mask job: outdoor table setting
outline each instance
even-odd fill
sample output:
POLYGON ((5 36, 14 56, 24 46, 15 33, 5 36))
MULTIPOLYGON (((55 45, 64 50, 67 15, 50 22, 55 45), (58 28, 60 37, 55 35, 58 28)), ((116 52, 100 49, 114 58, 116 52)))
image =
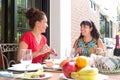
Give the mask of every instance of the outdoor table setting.
POLYGON ((81 72, 80 74, 80 71, 84 70, 84 68, 79 69, 74 65, 83 65, 83 63, 79 62, 80 60, 80 56, 72 57, 68 57, 64 59, 49 59, 45 60, 42 64, 40 63, 31 63, 31 61, 29 61, 29 63, 25 61, 22 60, 25 60, 21 58, 21 63, 15 64, 14 64, 10 67, 9 67, 4 71, 0 71, 0 80, 19 80, 23 79, 28 80, 74 80, 78 79, 80 80, 81 78, 80 76, 84 74, 85 73, 85 77, 89 77, 87 79, 83 78, 81 79, 83 80, 87 80, 93 77, 95 77, 96 78, 91 80, 118 80, 120 79, 119 73, 120 75, 119 68, 120 68, 119 61, 120 61, 119 57, 115 58, 117 57, 111 58, 112 57, 97 55, 93 54, 89 57, 85 57, 85 55, 83 59, 81 55, 81 58, 82 62, 87 61, 89 62, 83 67, 88 66, 90 66, 90 68, 86 68, 86 70, 84 71, 89 71, 91 70, 94 72, 90 73, 92 76, 92 77, 89 76, 88 72, 81 72), (93 75, 92 74, 95 72, 95 74, 93 75), (80 77, 75 77, 78 76, 80 77), (71 64, 72 62, 72 66, 71 64), (73 75, 72 73, 73 71, 73 75), (82 64, 79 64, 80 63, 82 64))
POLYGON ((35 79, 39 80, 48 79, 52 77, 53 76, 51 72, 61 72, 61 69, 57 68, 59 67, 59 65, 57 66, 53 65, 55 66, 52 65, 51 67, 46 65, 46 62, 43 62, 43 64, 39 63, 32 63, 32 51, 29 49, 21 49, 20 54, 21 55, 20 58, 20 63, 16 64, 14 64, 9 67, 5 70, 1 70, 0 73, 0 80, 3 80, 7 79, 9 80, 14 79, 12 80, 21 79, 28 79, 37 80, 35 79))
POLYGON ((61 68, 59 68, 59 64, 57 59, 57 64, 56 62, 55 64, 56 59, 55 61, 54 59, 54 64, 50 66, 50 64, 48 67, 46 63, 49 62, 53 61, 53 59, 51 60, 47 60, 41 64, 39 63, 32 63, 28 66, 27 70, 27 74, 25 71, 26 71, 25 65, 21 64, 22 63, 16 64, 14 64, 10 67, 4 71, 0 71, 0 80, 6 80, 4 79, 9 80, 19 80, 24 79, 28 80, 26 79, 31 80, 57 80, 55 79, 59 80, 60 75, 62 72, 61 68))
MULTIPOLYGON (((25 76, 24 76, 25 66, 24 69, 22 64, 15 64, 11 66, 13 67, 9 67, 6 71, 0 71, 0 80, 19 80, 23 79, 25 78, 25 79, 25 80, 29 79, 27 80, 76 80, 74 79, 65 77, 64 73, 62 72, 61 68, 59 68, 60 63, 59 62, 63 61, 59 59, 48 59, 50 60, 46 60, 43 64, 36 63, 38 64, 30 64, 27 70, 27 74, 28 74, 26 79, 25 77, 27 76, 25 76), (38 74, 41 73, 39 74, 43 73, 44 75, 44 77, 36 77, 36 78, 34 77, 36 73, 37 74, 38 74), (55 63, 51 65, 50 63, 50 65, 46 64, 47 62, 51 62, 55 63), (33 78, 31 78, 31 74, 33 77, 33 78), (21 65, 21 69, 20 67, 21 65), (33 68, 34 67, 36 68, 33 68)), ((99 79, 97 80, 119 80, 120 78, 119 74, 107 74, 99 73, 99 77, 98 77, 99 79)))

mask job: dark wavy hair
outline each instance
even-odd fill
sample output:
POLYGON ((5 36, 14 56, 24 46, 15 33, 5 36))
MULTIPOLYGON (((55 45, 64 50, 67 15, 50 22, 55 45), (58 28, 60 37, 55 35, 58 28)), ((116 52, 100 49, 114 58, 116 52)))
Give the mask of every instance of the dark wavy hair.
MULTIPOLYGON (((88 27, 93 28, 91 32, 91 36, 97 40, 99 39, 100 35, 93 21, 89 20, 85 20, 81 22, 80 25, 80 26, 85 25, 90 26, 88 27)), ((79 37, 79 39, 84 37, 82 34, 82 32, 79 37)))
POLYGON ((42 21, 45 15, 45 13, 44 12, 39 10, 39 9, 34 8, 30 8, 25 14, 27 19, 29 20, 29 24, 31 29, 33 29, 35 25, 35 22, 38 21, 42 21))

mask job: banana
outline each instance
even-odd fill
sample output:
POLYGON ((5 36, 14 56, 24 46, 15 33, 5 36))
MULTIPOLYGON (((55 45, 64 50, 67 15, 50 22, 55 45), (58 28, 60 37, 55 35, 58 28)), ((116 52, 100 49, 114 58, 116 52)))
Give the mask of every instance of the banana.
POLYGON ((76 80, 97 80, 98 69, 96 68, 90 68, 86 67, 77 72, 73 72, 71 73, 71 77, 75 79, 76 80))
POLYGON ((79 71, 78 70, 78 74, 98 74, 98 69, 96 68, 84 68, 79 71))

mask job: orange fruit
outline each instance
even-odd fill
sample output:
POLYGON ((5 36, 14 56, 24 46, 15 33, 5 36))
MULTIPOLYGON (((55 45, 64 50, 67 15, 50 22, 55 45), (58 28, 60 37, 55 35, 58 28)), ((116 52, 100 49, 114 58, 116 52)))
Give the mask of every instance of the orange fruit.
POLYGON ((88 61, 86 57, 84 56, 78 56, 76 59, 76 64, 79 69, 81 69, 87 66, 88 65, 88 61))
POLYGON ((62 68, 65 63, 70 61, 68 60, 70 59, 66 59, 62 61, 59 66, 62 68))
POLYGON ((60 66, 61 69, 65 63, 68 62, 73 62, 77 61, 73 58, 68 58, 66 59, 65 59, 62 61, 61 62, 59 66, 60 66))

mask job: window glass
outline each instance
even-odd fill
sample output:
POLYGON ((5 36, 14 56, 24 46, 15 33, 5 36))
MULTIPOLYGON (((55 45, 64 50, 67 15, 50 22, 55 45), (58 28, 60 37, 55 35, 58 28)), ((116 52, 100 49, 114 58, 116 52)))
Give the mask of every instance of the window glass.
POLYGON ((17 7, 15 11, 17 11, 16 14, 17 12, 16 16, 16 20, 18 21, 15 22, 17 27, 16 30, 17 35, 16 36, 17 42, 18 42, 20 37, 22 34, 23 33, 28 30, 29 30, 29 26, 27 20, 25 16, 25 13, 28 8, 32 6, 31 4, 35 4, 31 2, 33 1, 27 0, 17 0, 17 6, 15 7, 17 7))
POLYGON ((90 1, 90 6, 93 11, 96 11, 96 4, 91 0, 90 1))
POLYGON ((103 38, 105 37, 105 20, 104 16, 100 15, 100 32, 103 38))
POLYGON ((102 38, 108 37, 112 37, 112 21, 108 22, 104 16, 102 15, 100 15, 100 32, 102 36, 102 38))

